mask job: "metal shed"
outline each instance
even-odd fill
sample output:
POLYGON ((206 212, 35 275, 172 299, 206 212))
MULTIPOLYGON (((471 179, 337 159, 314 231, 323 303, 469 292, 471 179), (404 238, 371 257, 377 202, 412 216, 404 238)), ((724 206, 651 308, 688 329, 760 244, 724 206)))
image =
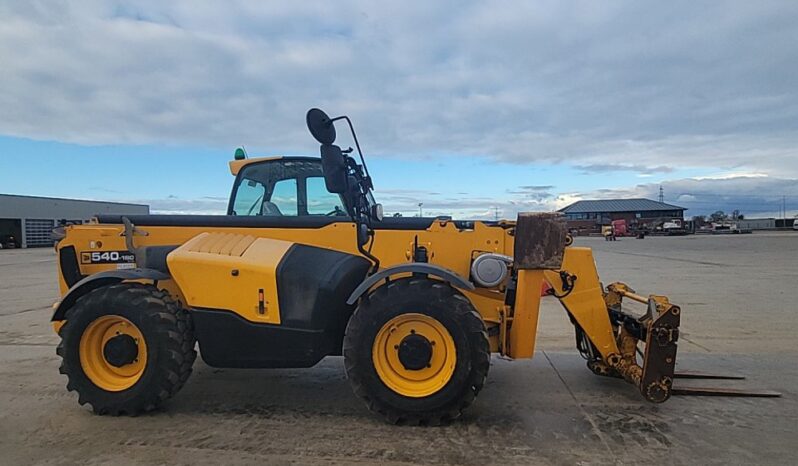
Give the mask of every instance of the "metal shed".
POLYGON ((149 205, 139 204, 58 198, 19 195, 0 194, 0 241, 4 246, 11 245, 18 247, 52 246, 53 242, 50 234, 53 228, 63 222, 84 223, 98 214, 119 214, 132 215, 149 214, 149 205))

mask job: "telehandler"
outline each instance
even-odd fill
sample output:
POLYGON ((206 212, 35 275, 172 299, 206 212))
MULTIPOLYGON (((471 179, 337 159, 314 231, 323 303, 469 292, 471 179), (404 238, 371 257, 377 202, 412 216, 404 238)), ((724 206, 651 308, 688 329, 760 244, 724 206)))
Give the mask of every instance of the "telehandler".
MULTIPOLYGON (((457 418, 483 388, 493 352, 515 360, 533 357, 542 284, 546 281, 574 324, 578 349, 594 373, 627 379, 649 402, 661 403, 678 391, 673 384, 681 309, 662 295, 641 296, 620 282, 602 288, 590 248, 572 246, 561 217, 552 213, 520 213, 516 221, 459 221, 446 218, 384 218, 372 194, 373 184, 349 117, 332 118, 313 108, 306 118, 310 132, 320 144, 320 157, 280 157, 250 158, 239 148, 229 167, 235 178, 226 216, 183 215, 99 216, 88 224, 66 226, 57 245, 61 299, 54 305, 53 326, 62 339, 56 351, 62 359, 60 371, 68 377, 67 389, 78 393, 80 404, 89 403, 97 414, 131 415, 152 410, 180 391, 193 369, 196 342, 207 365, 224 368, 311 367, 328 355, 343 355, 346 374, 354 392, 370 409, 394 423, 439 424, 457 418), (336 122, 348 124, 359 158, 336 145, 336 122), (630 301, 644 304, 643 315, 631 314, 622 304, 630 301)), ((716 390, 694 389, 697 394, 718 394, 716 390)), ((764 396, 771 392, 743 393, 764 396)))

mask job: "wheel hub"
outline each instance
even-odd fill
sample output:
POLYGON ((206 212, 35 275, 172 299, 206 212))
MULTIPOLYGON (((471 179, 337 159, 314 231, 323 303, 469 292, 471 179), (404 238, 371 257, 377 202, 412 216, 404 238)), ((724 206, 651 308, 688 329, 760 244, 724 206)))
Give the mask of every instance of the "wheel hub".
POLYGON ((423 336, 418 334, 412 334, 405 337, 401 342, 397 351, 399 360, 405 369, 415 371, 420 370, 429 366, 432 356, 433 347, 429 340, 423 336))
POLYGON ((445 325, 431 316, 418 313, 403 313, 387 321, 377 333, 372 348, 372 360, 378 376, 385 385, 399 395, 416 398, 432 395, 447 385, 454 373, 457 361, 455 342, 445 325))
POLYGON ((108 314, 99 317, 87 325, 81 336, 79 346, 79 355, 81 367, 87 378, 96 386, 106 391, 115 392, 125 390, 136 384, 144 372, 147 364, 147 345, 141 330, 129 320, 119 315, 108 314))
POLYGON ((120 334, 108 340, 104 346, 103 351, 103 356, 108 363, 115 367, 121 367, 134 362, 138 356, 138 347, 136 341, 132 336, 125 334, 120 334))

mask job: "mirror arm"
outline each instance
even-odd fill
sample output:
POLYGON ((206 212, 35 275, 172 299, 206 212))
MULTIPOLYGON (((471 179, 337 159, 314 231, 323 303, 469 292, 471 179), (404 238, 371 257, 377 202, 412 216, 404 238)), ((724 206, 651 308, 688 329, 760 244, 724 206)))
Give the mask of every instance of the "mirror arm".
POLYGON ((369 176, 369 174, 358 140, 351 121, 348 116, 344 115, 344 116, 337 117, 330 120, 331 124, 338 120, 344 119, 348 124, 359 155, 367 177, 369 176))
POLYGON ((364 212, 364 209, 362 204, 365 199, 363 196, 359 195, 357 198, 355 208, 355 216, 353 219, 356 225, 356 240, 358 251, 373 264, 369 273, 372 274, 379 271, 380 260, 375 256, 371 254, 370 250, 376 236, 373 229, 371 228, 368 214, 364 212), (367 230, 367 235, 371 240, 371 245, 367 251, 364 247, 366 243, 361 243, 360 237, 361 225, 365 226, 367 230))

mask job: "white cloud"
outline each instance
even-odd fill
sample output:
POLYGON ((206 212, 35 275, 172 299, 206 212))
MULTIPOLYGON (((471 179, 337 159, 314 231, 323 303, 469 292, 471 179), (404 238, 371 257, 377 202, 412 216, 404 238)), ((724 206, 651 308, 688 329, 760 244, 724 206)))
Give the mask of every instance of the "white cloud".
POLYGON ((722 173, 713 175, 701 176, 692 178, 699 181, 703 180, 726 180, 738 178, 765 178, 769 176, 764 173, 738 172, 730 172, 728 173, 722 173))
MULTIPOLYGON (((798 2, 635 2, 545 1, 507 5, 499 1, 409 4, 405 1, 195 2, 184 0, 135 2, 89 0, 80 2, 0 2, 0 134, 84 144, 184 144, 230 148, 243 143, 254 153, 316 153, 317 148, 304 127, 304 111, 314 106, 353 116, 367 155, 427 156, 438 153, 487 156, 511 163, 565 163, 595 174, 619 171, 661 177, 683 168, 702 167, 718 171, 716 175, 663 182, 667 197, 684 203, 694 212, 717 204, 731 208, 772 210, 780 195, 794 196, 798 172, 798 88, 794 85, 798 70, 798 2)), ((512 215, 519 210, 552 210, 582 198, 620 196, 656 197, 659 182, 610 190, 558 194, 553 190, 523 190, 495 199, 425 194, 425 212, 487 217, 512 215)), ((155 212, 224 212, 223 202, 152 199, 155 212)), ((418 193, 385 193, 386 208, 413 214, 418 193)))

